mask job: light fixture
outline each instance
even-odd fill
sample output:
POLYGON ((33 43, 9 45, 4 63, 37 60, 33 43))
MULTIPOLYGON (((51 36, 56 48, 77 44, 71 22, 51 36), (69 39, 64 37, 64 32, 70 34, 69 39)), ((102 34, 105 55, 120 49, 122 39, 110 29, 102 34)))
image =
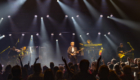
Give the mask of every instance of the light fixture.
POLYGON ((9 14, 8 18, 12 17, 10 16, 9 14))
POLYGON ((63 34, 59 33, 60 36, 63 34))
POLYGON ((100 17, 103 17, 103 15, 100 15, 100 17))
POLYGON ((9 36, 12 36, 12 34, 9 34, 9 36))
POLYGON ((37 15, 34 16, 37 17, 37 15))
POLYGON ((109 35, 112 33, 108 32, 108 36, 109 35))
POLYGON ((75 33, 72 34, 75 35, 75 33))
POLYGON ((45 16, 48 18, 49 16, 50 15, 45 16))
POLYGON ((66 19, 68 16, 69 15, 65 15, 66 19))
POLYGON ((79 15, 75 16, 78 17, 79 17, 79 15))
POLYGON ((23 37, 25 34, 22 34, 23 37))
POLYGON ((40 33, 36 33, 37 37, 39 34, 40 33))
POLYGON ((101 35, 100 31, 99 33, 98 31, 98 35, 101 35))
POLYGON ((52 37, 54 34, 55 33, 51 33, 52 37))

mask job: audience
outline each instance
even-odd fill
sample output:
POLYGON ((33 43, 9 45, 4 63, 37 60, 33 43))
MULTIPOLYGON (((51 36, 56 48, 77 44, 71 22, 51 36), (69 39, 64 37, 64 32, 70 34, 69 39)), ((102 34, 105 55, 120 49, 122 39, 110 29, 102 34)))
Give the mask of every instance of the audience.
POLYGON ((44 80, 55 80, 54 77, 54 75, 51 69, 46 69, 46 71, 44 73, 44 80))
POLYGON ((123 80, 134 80, 134 76, 132 75, 132 71, 130 66, 128 65, 127 65, 123 67, 123 74, 119 77, 123 80))
POLYGON ((79 64, 80 72, 75 75, 72 79, 73 80, 96 80, 95 76, 94 76, 88 72, 89 68, 89 61, 85 59, 84 59, 80 61, 80 66, 79 64))
POLYGON ((22 71, 20 66, 17 65, 13 67, 11 71, 13 78, 10 80, 23 80, 22 77, 22 71))
POLYGON ((101 65, 103 66, 100 66, 99 71, 99 75, 98 73, 99 77, 99 80, 109 80, 109 68, 105 65, 101 65))
POLYGON ((109 76, 108 80, 121 80, 114 70, 110 70, 109 72, 109 76))
POLYGON ((29 76, 28 79, 29 80, 43 80, 44 78, 44 74, 42 72, 41 68, 41 64, 39 63, 35 64, 34 65, 34 73, 29 76))
POLYGON ((50 68, 46 67, 48 66, 43 66, 43 68, 41 69, 41 64, 36 62, 40 58, 36 58, 34 64, 30 66, 29 63, 23 66, 22 62, 20 57, 19 56, 20 66, 18 65, 11 67, 11 65, 7 65, 4 71, 2 71, 2 66, 0 63, 0 80, 139 80, 140 78, 140 62, 136 59, 130 63, 130 59, 129 57, 127 63, 129 63, 130 64, 126 64, 123 62, 116 62, 116 60, 114 59, 110 60, 112 61, 106 65, 105 64, 104 60, 103 59, 100 63, 101 58, 101 55, 96 62, 92 62, 91 67, 90 65, 89 67, 90 63, 89 61, 85 59, 81 60, 79 64, 74 64, 71 62, 67 63, 66 59, 62 57, 62 61, 63 61, 65 65, 63 66, 54 66, 54 63, 52 62, 50 62, 50 68), (134 77, 133 75, 134 73, 134 77), (100 67, 99 65, 100 64, 100 67), (43 72, 42 70, 43 69, 43 72))
POLYGON ((117 75, 120 76, 122 75, 122 72, 120 68, 119 64, 115 64, 114 67, 114 69, 117 75))
POLYGON ((3 80, 2 71, 2 65, 0 63, 0 80, 3 80))

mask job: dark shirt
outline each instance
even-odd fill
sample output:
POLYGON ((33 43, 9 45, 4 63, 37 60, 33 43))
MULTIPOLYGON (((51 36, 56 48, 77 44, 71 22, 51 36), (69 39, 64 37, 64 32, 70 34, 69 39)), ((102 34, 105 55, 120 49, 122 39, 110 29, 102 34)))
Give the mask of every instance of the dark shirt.
POLYGON ((125 51, 124 47, 118 47, 117 52, 118 53, 121 51, 125 52, 125 51))
POLYGON ((19 54, 15 51, 11 50, 9 53, 9 57, 17 56, 19 54))

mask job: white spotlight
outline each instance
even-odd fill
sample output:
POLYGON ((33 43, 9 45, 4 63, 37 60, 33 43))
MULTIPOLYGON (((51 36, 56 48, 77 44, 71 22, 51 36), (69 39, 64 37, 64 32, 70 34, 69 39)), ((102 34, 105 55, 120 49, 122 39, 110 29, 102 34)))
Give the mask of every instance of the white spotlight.
POLYGON ((75 33, 72 34, 75 35, 75 33))
POLYGON ((74 19, 74 17, 70 17, 73 19, 74 19))
POLYGON ((12 34, 9 34, 9 36, 12 36, 12 34))
POLYGON ((56 1, 59 2, 59 0, 56 1))
POLYGON ((8 18, 12 17, 10 16, 9 14, 8 18))
POLYGON ((110 35, 110 32, 108 32, 108 35, 110 35))
POLYGON ((34 16, 37 17, 37 15, 34 16))
POLYGON ((66 19, 68 16, 69 15, 65 15, 66 19))
POLYGON ((49 16, 50 15, 45 16, 48 18, 49 16))
POLYGON ((100 15, 100 17, 103 17, 103 15, 100 15))
POLYGON ((106 34, 103 35, 106 36, 106 34))
POLYGON ((58 41, 58 39, 55 40, 58 41))
POLYGON ((79 36, 82 37, 82 35, 79 36))
POLYGON ((79 15, 75 16, 78 17, 79 17, 79 15))
POLYGON ((38 34, 40 33, 36 33, 36 36, 40 35, 38 34))
POLYGON ((5 37, 5 35, 2 36, 5 37))
POLYGON ((40 18, 43 19, 43 17, 40 18))
POLYGON ((5 18, 0 18, 3 20, 5 18))
POLYGON ((100 31, 99 33, 98 31, 98 35, 101 35, 100 31))
POLYGON ((60 36, 63 34, 59 33, 60 36))
POLYGON ((23 37, 25 34, 22 34, 23 37))
POLYGON ((86 34, 89 35, 89 33, 86 34))
POLYGON ((107 18, 110 18, 108 15, 107 18))
POLYGON ((51 33, 52 37, 54 34, 55 33, 51 33))
POLYGON ((30 36, 33 37, 33 35, 30 36))
POLYGON ((111 17, 113 17, 112 13, 110 16, 111 17))

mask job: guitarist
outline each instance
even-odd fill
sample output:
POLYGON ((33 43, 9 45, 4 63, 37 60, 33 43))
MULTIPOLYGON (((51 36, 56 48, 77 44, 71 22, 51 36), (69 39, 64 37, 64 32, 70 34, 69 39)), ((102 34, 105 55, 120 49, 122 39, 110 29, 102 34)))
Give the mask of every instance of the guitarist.
POLYGON ((77 56, 75 54, 79 53, 79 50, 78 52, 76 47, 74 47, 75 43, 76 42, 71 42, 70 45, 71 45, 68 49, 67 51, 68 55, 69 58, 72 63, 76 64, 77 62, 77 56))
MULTIPOLYGON (((125 48, 124 48, 122 43, 121 42, 119 48, 118 46, 117 53, 118 53, 117 56, 119 53, 123 53, 122 54, 126 52, 125 48)), ((123 57, 124 58, 120 58, 120 61, 124 61, 125 58, 123 57)))

